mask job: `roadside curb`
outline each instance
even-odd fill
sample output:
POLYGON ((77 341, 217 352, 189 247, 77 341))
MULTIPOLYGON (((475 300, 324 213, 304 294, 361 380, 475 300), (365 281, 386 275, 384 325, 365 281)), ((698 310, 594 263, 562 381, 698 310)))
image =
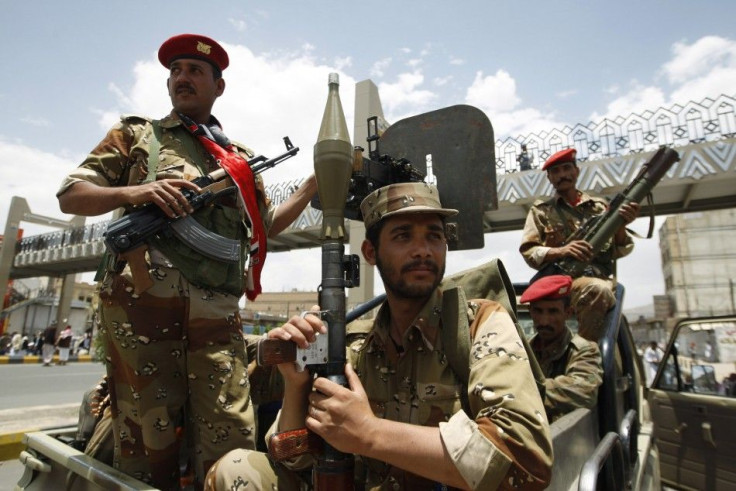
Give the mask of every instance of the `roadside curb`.
MULTIPOLYGON (((36 355, 4 355, 0 357, 0 365, 7 364, 37 364, 43 362, 43 357, 36 355)), ((97 361, 90 355, 76 355, 69 357, 68 362, 88 362, 97 361)), ((59 360, 58 355, 54 355, 52 362, 58 364, 59 360)))

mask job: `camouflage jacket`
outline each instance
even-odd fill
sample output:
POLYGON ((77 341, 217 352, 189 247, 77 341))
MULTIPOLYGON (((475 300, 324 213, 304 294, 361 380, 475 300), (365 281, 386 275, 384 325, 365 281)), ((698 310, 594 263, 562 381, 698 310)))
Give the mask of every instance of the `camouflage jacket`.
MULTIPOLYGON (((58 197, 78 182, 88 182, 102 187, 133 186, 146 182, 149 169, 149 148, 154 137, 151 119, 138 116, 125 116, 111 128, 105 137, 80 165, 65 178, 57 192, 58 197)), ((169 179, 193 179, 217 169, 217 165, 204 147, 193 139, 173 113, 159 121, 162 131, 160 139, 159 158, 156 170, 156 180, 169 179)), ((236 237, 239 231, 230 229, 240 227, 244 234, 249 236, 244 206, 239 198, 236 203, 228 196, 219 201, 226 216, 236 220, 218 221, 214 223, 220 228, 212 230, 227 237, 236 237)), ((269 229, 272 222, 274 209, 267 200, 261 178, 256 175, 256 186, 259 192, 259 204, 265 231, 269 229)), ((253 157, 253 151, 239 144, 231 142, 240 155, 247 159, 253 157)), ((190 281, 210 287, 218 287, 219 276, 211 281, 195 281, 187 275, 190 281)), ((208 217, 210 209, 201 209, 192 216, 199 221, 208 217)), ((202 270, 213 270, 202 262, 202 270)))
POLYGON ((542 348, 536 336, 530 340, 530 344, 546 377, 545 384, 545 398, 544 403, 548 418, 552 422, 567 413, 577 408, 593 408, 597 403, 598 388, 602 382, 602 362, 600 352, 596 343, 585 339, 566 328, 564 335, 551 345, 542 348))
MULTIPOLYGON (((384 302, 372 330, 366 337, 353 340, 348 346, 347 359, 355 368, 367 393, 374 412, 378 417, 424 426, 439 426, 441 437, 451 459, 465 479, 475 489, 519 488, 544 489, 551 478, 552 451, 549 428, 527 356, 511 318, 499 303, 487 300, 468 302, 467 309, 471 332, 470 372, 467 388, 471 417, 462 409, 461 390, 465 386, 451 368, 444 353, 441 335, 442 290, 437 289, 405 334, 403 341, 404 351, 399 353, 389 337, 389 307, 384 302)), ((433 482, 376 460, 363 459, 366 489, 431 489, 433 482)))
MULTIPOLYGON (((550 248, 559 247, 565 244, 567 238, 579 228, 584 221, 591 217, 599 215, 605 212, 609 203, 603 198, 593 197, 581 191, 579 202, 573 207, 558 195, 546 200, 537 200, 528 213, 522 235, 521 245, 519 250, 527 264, 534 269, 540 269, 545 263, 545 257, 550 248)), ((633 241, 627 234, 627 239, 624 245, 615 245, 613 239, 603 249, 600 254, 592 263, 597 271, 596 276, 607 278, 613 273, 613 261, 630 253, 633 249, 633 241)))

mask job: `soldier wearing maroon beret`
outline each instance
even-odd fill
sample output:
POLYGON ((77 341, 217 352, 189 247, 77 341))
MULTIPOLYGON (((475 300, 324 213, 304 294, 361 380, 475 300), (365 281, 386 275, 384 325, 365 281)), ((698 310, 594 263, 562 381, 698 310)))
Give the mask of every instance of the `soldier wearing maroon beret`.
POLYGON ((529 286, 520 299, 520 303, 530 303, 529 309, 536 334, 530 341, 532 349, 546 377, 544 405, 550 422, 579 407, 592 408, 597 402, 597 392, 602 380, 601 356, 597 344, 573 333, 565 323, 571 315, 570 297, 573 283, 572 277, 561 275, 553 275, 541 278, 529 286))
POLYGON ((104 272, 100 277, 101 321, 111 399, 115 467, 160 489, 179 489, 180 445, 188 445, 190 468, 194 470, 197 490, 202 488, 206 470, 223 454, 236 447, 255 448, 256 427, 247 371, 247 360, 239 311, 239 299, 245 293, 252 299, 260 292, 259 273, 265 258, 266 238, 275 236, 298 216, 316 191, 316 179, 310 178, 278 209, 268 204, 260 177, 253 175, 247 162, 254 155, 247 147, 229 140, 212 112, 214 103, 226 90, 222 73, 229 65, 228 53, 217 41, 203 35, 181 34, 164 41, 157 56, 168 72, 167 87, 173 110, 161 119, 124 115, 79 167, 67 176, 57 194, 62 212, 90 217, 122 208, 128 213, 145 205, 160 209, 171 221, 181 218, 182 225, 195 221, 213 236, 222 236, 240 245, 235 258, 207 257, 182 236, 162 233, 148 238, 146 245, 124 254, 106 256, 104 272), (201 191, 191 180, 222 168, 228 173, 225 182, 238 193, 219 193, 211 204, 194 211, 183 191, 201 191), (185 438, 177 435, 177 426, 184 426, 185 438))
POLYGON ((587 339, 597 342, 603 333, 605 313, 616 304, 613 289, 615 282, 615 262, 617 258, 627 255, 633 250, 633 242, 625 227, 639 216, 639 203, 626 203, 619 209, 624 222, 610 242, 594 257, 592 247, 588 241, 570 238, 584 222, 605 212, 609 202, 602 198, 592 196, 578 189, 577 183, 580 172, 576 159, 576 149, 568 148, 555 153, 541 166, 555 191, 553 198, 537 200, 527 214, 519 250, 528 265, 537 270, 566 256, 590 264, 581 277, 573 278, 572 293, 572 306, 580 327, 579 333, 587 339))
POLYGON ((165 68, 169 69, 172 63, 179 59, 196 59, 208 62, 215 69, 215 78, 220 78, 224 69, 228 67, 229 63, 229 58, 226 51, 214 40, 206 36, 189 34, 182 34, 170 38, 161 45, 158 54, 158 59, 165 68))

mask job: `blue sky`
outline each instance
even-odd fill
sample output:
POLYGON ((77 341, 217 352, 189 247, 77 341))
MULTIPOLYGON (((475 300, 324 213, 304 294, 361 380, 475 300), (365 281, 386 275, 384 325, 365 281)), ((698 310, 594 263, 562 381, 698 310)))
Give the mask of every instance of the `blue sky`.
MULTIPOLYGON (((198 32, 218 39, 229 51, 232 65, 224 73, 228 88, 213 109, 230 136, 269 156, 281 151, 281 137, 288 134, 303 150, 300 155, 265 175, 269 183, 305 176, 311 172, 311 153, 325 101, 327 73, 337 70, 341 75, 341 96, 352 128, 353 85, 369 77, 377 84, 388 121, 459 103, 473 104, 488 113, 497 139, 566 125, 734 92, 736 85, 736 2, 730 1, 460 1, 243 1, 179 2, 25 1, 0 0, 0 105, 3 115, 0 121, 0 222, 3 228, 11 195, 25 196, 34 212, 63 219, 53 196, 62 176, 83 159, 122 112, 161 117, 171 108, 165 90, 166 71, 157 63, 156 52, 163 39, 182 32, 198 32)), ((652 294, 664 293, 656 241, 638 242, 634 254, 620 263, 619 274, 628 289, 627 306, 650 303, 652 294)), ((266 264, 266 289, 314 288, 319 278, 318 249, 290 255, 274 253, 266 264), (304 274, 295 279, 292 265, 297 263, 304 274)), ((530 274, 518 255, 518 233, 488 234, 484 250, 451 254, 448 272, 462 269, 491 256, 501 256, 514 279, 525 280, 530 274)))

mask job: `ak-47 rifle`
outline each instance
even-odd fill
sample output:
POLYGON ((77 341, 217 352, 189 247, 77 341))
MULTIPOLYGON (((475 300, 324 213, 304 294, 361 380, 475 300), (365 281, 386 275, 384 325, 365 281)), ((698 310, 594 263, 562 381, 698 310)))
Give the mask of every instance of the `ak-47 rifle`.
MULTIPOLYGON (((625 190, 617 194, 611 201, 605 213, 590 218, 583 223, 580 228, 566 239, 566 244, 576 240, 585 240, 591 245, 594 257, 600 253, 619 228, 624 224, 624 218, 618 213, 622 205, 633 202, 639 203, 650 194, 652 190, 675 162, 679 161, 679 154, 673 149, 661 146, 649 161, 643 165, 641 170, 635 179, 629 184, 625 190)), ((564 257, 543 267, 531 278, 531 283, 542 277, 555 274, 561 274, 568 275, 574 278, 585 275, 586 269, 590 268, 590 263, 581 261, 570 257, 564 257)))
MULTIPOLYGON (((153 283, 148 273, 144 255, 147 243, 153 236, 164 233, 169 230, 195 250, 208 257, 225 262, 237 262, 240 257, 240 243, 235 240, 210 232, 189 215, 177 218, 169 218, 159 206, 148 204, 135 211, 111 222, 104 234, 106 244, 110 252, 127 261, 130 266, 136 293, 140 293, 148 289, 153 283)), ((195 211, 211 203, 225 194, 237 192, 236 188, 224 169, 218 169, 210 174, 196 178, 191 181, 203 190, 199 193, 189 189, 182 189, 182 193, 195 211)), ((250 160, 249 164, 254 175, 274 166, 295 155, 299 151, 299 147, 294 147, 287 135, 284 140, 287 151, 271 160, 261 155, 250 160)))

